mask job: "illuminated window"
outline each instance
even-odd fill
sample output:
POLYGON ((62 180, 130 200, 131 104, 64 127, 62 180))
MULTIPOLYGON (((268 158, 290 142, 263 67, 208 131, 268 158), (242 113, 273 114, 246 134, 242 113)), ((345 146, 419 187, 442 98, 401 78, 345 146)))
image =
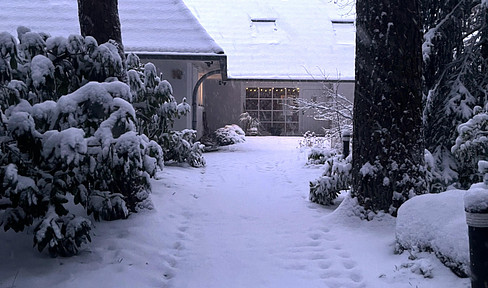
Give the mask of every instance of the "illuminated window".
POLYGON ((246 92, 245 109, 252 117, 256 117, 261 123, 261 128, 267 131, 273 135, 298 135, 298 113, 291 106, 296 104, 296 100, 299 96, 299 88, 281 88, 259 87, 247 87, 246 92))

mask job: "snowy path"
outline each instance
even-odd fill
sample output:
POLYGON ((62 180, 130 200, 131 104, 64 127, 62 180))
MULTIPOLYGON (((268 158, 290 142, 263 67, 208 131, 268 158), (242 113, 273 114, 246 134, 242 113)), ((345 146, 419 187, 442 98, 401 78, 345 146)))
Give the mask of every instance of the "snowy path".
MULTIPOLYGON (((183 288, 189 287, 222 287, 364 287, 362 272, 357 268, 357 263, 326 224, 320 225, 320 219, 328 211, 307 201, 308 180, 319 176, 322 170, 303 167, 304 157, 296 149, 290 151, 290 143, 280 143, 297 139, 276 139, 267 146, 254 143, 255 138, 248 138, 247 149, 229 147, 228 151, 206 154, 207 167, 201 171, 199 179, 174 176, 179 178, 177 187, 190 193, 175 193, 174 197, 188 198, 174 201, 187 204, 181 207, 181 217, 178 228, 179 241, 174 244, 175 267, 169 271, 167 287, 183 288)), ((173 168, 167 173, 174 174, 173 168)))
POLYGON ((354 288, 360 287, 371 288, 469 288, 469 279, 459 279, 430 254, 422 253, 417 260, 408 260, 408 253, 394 255, 395 233, 395 219, 387 215, 368 222, 351 215, 352 208, 350 199, 346 198, 340 207, 324 207, 308 202, 308 182, 322 174, 322 167, 306 167, 306 156, 296 148, 299 138, 277 137, 249 137, 245 143, 225 148, 218 152, 205 154, 208 166, 199 169, 170 166, 160 173, 161 180, 154 180, 152 198, 155 209, 133 214, 126 221, 94 222, 92 243, 84 247, 78 256, 67 258, 50 258, 45 251, 42 255, 32 248, 32 228, 22 233, 0 233, 0 288, 34 288, 38 287, 67 288, 93 287, 122 288, 354 288), (417 267, 430 269, 434 278, 424 278, 417 267))

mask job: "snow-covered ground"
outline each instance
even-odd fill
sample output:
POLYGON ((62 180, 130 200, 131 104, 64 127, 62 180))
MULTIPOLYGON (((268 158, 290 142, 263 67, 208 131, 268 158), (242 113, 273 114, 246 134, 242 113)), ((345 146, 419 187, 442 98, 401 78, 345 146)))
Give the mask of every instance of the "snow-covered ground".
POLYGON ((320 166, 306 166, 306 153, 297 148, 299 138, 287 137, 248 137, 246 143, 229 146, 219 151, 205 154, 207 166, 199 169, 168 165, 153 183, 153 200, 155 209, 136 214, 123 221, 95 223, 93 242, 76 257, 53 259, 32 249, 32 232, 14 233, 0 233, 0 287, 106 287, 241 288, 334 287, 386 287, 391 288, 418 287, 469 288, 469 279, 460 279, 430 254, 420 253, 416 260, 408 260, 408 253, 395 256, 395 219, 385 214, 369 222, 360 220, 351 213, 351 200, 344 195, 340 198, 345 199, 340 207, 324 207, 308 202, 308 181, 317 178, 322 172, 320 166), (429 270, 431 278, 426 278, 419 272, 429 270))

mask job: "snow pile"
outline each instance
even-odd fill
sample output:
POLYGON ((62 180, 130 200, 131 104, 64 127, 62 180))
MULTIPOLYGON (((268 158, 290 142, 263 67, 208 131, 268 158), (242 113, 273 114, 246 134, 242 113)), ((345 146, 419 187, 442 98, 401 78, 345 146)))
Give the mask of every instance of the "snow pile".
POLYGON ((396 237, 400 250, 408 250, 413 252, 420 251, 433 251, 440 260, 455 273, 459 276, 466 277, 469 271, 469 257, 468 232, 463 203, 463 198, 466 192, 461 190, 452 190, 437 194, 428 194, 415 197, 407 201, 399 208, 398 213, 396 227, 396 237))

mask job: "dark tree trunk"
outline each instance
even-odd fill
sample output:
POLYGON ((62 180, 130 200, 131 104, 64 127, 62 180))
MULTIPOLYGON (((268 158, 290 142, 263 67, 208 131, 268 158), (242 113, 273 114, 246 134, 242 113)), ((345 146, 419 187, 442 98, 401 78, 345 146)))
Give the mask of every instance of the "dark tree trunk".
POLYGON ((354 108, 353 157, 353 178, 352 193, 367 210, 388 212, 395 215, 398 207, 413 195, 425 193, 425 174, 423 166, 422 104, 421 81, 422 60, 421 53, 422 36, 419 9, 419 0, 357 0, 356 73, 354 108))
MULTIPOLYGON (((94 37, 97 41, 99 45, 108 41, 111 40, 115 41, 118 45, 119 54, 122 60, 124 71, 126 67, 125 60, 124 47, 122 41, 121 28, 118 11, 118 0, 78 0, 78 12, 80 25, 81 35, 85 37, 90 36, 94 37)), ((125 82, 126 73, 124 72, 121 80, 125 82)))

